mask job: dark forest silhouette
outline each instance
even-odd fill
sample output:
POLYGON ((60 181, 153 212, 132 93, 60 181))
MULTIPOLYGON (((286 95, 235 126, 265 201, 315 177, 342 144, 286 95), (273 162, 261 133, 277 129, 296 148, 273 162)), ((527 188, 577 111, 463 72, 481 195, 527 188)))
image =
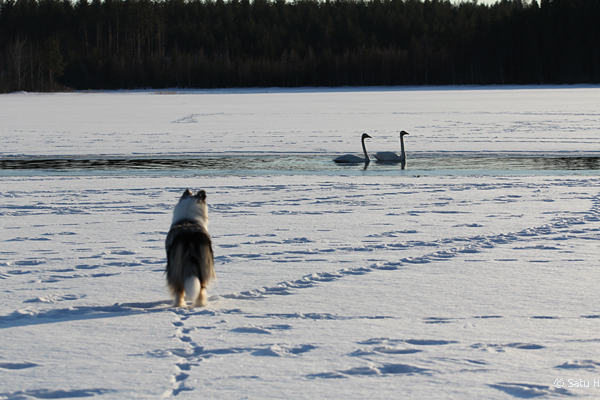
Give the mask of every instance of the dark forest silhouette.
POLYGON ((600 83, 600 0, 546 0, 526 2, 519 0, 502 0, 493 5, 479 4, 475 1, 458 3, 440 0, 345 0, 325 1, 305 0, 287 1, 247 0, 102 0, 0 0, 0 92, 87 89, 263 87, 400 85, 525 84, 600 83))

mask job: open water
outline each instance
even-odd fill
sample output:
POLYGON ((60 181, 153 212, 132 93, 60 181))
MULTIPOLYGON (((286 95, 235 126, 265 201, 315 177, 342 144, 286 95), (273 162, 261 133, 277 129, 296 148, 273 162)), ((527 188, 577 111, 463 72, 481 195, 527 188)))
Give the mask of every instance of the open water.
POLYGON ((372 162, 368 164, 337 164, 332 161, 335 156, 329 155, 310 156, 306 155, 226 156, 213 157, 181 156, 126 157, 122 156, 108 157, 91 156, 87 157, 17 157, 0 159, 0 176, 91 175, 166 175, 170 174, 193 175, 216 175, 235 174, 258 175, 275 174, 348 175, 443 175, 528 174, 585 174, 596 175, 600 174, 600 157, 527 155, 521 156, 496 154, 492 155, 481 154, 452 156, 423 154, 409 157, 403 170, 400 164, 372 162))

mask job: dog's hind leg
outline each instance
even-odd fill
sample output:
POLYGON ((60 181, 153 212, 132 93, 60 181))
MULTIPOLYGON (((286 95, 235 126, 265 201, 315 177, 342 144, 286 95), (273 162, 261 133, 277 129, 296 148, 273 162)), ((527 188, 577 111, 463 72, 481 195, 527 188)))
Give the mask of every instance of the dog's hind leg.
POLYGON ((183 287, 181 290, 176 293, 175 292, 175 297, 173 306, 176 307, 184 307, 186 306, 185 297, 185 293, 183 289, 183 287))
POLYGON ((205 307, 208 303, 207 293, 206 288, 205 286, 202 286, 200 292, 198 296, 195 300, 193 304, 193 307, 205 307))

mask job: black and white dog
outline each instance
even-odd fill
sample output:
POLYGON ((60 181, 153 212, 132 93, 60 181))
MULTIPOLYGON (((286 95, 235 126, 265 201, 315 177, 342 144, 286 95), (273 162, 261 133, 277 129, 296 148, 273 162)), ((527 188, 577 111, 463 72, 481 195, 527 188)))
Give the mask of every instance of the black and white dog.
POLYGON ((182 307, 186 305, 185 297, 192 302, 192 307, 208 305, 206 290, 209 283, 216 278, 214 266, 211 238, 207 230, 208 222, 206 199, 206 192, 200 189, 195 196, 188 188, 183 194, 175 208, 173 214, 172 224, 165 243, 167 258, 166 275, 167 285, 174 299, 174 307, 182 307))

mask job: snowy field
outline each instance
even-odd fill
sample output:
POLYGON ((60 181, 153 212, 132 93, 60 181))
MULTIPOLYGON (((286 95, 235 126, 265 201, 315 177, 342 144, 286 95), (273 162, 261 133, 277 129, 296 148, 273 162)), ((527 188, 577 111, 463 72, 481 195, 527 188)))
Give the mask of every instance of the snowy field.
POLYGON ((600 394, 600 262, 600 174, 598 170, 458 172, 411 170, 410 157, 483 156, 600 157, 600 87, 543 87, 539 88, 494 88, 220 91, 160 91, 47 94, 16 93, 0 96, 0 161, 57 158, 133 157, 332 156, 348 152, 360 154, 360 133, 370 133, 369 151, 398 150, 398 130, 407 130, 408 169, 393 173, 353 166, 326 174, 283 171, 279 173, 180 171, 0 170, 0 399, 96 398, 103 399, 340 399, 434 399, 597 398, 600 394), (175 203, 187 187, 206 190, 218 281, 209 290, 210 305, 202 309, 173 309, 164 284, 165 240, 175 203))

